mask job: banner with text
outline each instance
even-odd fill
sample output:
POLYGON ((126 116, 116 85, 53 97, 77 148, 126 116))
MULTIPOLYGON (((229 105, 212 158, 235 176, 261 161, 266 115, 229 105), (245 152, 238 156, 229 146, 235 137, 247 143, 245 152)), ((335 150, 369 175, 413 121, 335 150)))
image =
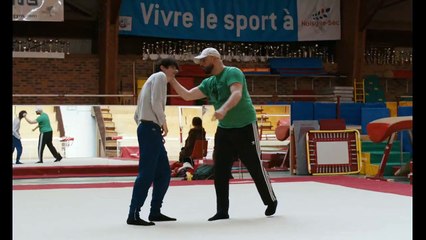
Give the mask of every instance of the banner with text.
POLYGON ((247 0, 218 0, 214 1, 196 0, 121 0, 119 23, 120 35, 126 35, 197 40, 218 41, 263 42, 333 40, 339 40, 341 36, 340 0, 277 0, 269 1, 247 0))
POLYGON ((64 0, 13 0, 12 11, 12 21, 46 21, 59 22, 64 21, 64 0))

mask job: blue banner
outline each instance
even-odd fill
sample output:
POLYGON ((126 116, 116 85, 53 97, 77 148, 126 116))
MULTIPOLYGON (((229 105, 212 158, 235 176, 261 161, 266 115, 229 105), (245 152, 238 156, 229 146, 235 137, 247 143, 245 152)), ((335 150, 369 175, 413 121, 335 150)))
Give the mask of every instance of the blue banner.
MULTIPOLYGON (((339 3, 339 0, 290 0, 270 1, 248 0, 218 0, 214 1, 208 0, 122 0, 120 11, 120 35, 127 35, 183 39, 217 41, 266 42, 299 41, 299 27, 321 26, 324 30, 324 24, 308 23, 300 24, 298 18, 298 1, 310 3, 314 6, 324 2, 339 3)), ((314 18, 315 11, 322 11, 314 7, 313 9, 309 9, 308 16, 313 21, 324 21, 314 18)), ((315 40, 305 36, 303 40, 315 40)), ((340 38, 340 30, 337 37, 340 38)))

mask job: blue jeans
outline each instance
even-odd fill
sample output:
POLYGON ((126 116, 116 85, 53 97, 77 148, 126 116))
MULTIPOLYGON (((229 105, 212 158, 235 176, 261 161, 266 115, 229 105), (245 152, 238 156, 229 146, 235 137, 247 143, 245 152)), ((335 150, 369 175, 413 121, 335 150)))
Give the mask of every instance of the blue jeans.
POLYGON ((14 136, 12 136, 13 138, 12 155, 16 147, 17 152, 16 161, 17 162, 19 162, 22 154, 23 149, 22 145, 21 140, 17 138, 14 136))
POLYGON ((138 127, 137 132, 139 147, 139 172, 134 184, 129 212, 129 215, 139 214, 140 210, 144 203, 147 197, 148 191, 151 185, 153 186, 150 215, 155 215, 160 214, 160 210, 162 206, 163 199, 168 189, 171 177, 171 173, 168 156, 164 144, 161 129, 156 123, 141 123, 138 127))

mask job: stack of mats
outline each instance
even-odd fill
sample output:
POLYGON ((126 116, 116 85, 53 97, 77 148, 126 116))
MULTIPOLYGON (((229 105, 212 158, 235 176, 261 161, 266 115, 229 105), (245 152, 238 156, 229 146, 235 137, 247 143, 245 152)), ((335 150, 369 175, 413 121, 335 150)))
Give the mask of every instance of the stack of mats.
POLYGON ((324 94, 329 95, 340 96, 340 102, 353 103, 353 97, 354 91, 353 87, 343 86, 335 86, 331 88, 324 88, 317 91, 318 94, 324 94))
MULTIPOLYGON (((379 170, 382 159, 387 142, 374 143, 374 142, 365 140, 361 142, 362 156, 362 169, 360 174, 372 175, 376 175, 379 170)), ((404 151, 401 147, 401 142, 398 140, 394 141, 384 172, 384 176, 393 176, 395 171, 402 166, 408 163, 411 159, 411 153, 404 151)))
POLYGON ((385 102, 385 94, 383 88, 380 84, 380 80, 378 76, 376 75, 367 75, 369 76, 365 76, 364 82, 365 92, 365 101, 368 102, 385 102))
MULTIPOLYGON (((403 131, 399 137, 400 141, 402 141, 403 149, 404 152, 409 152, 411 157, 413 152, 413 148, 412 144, 411 139, 408 132, 407 131, 403 131)), ((412 106, 399 106, 397 109, 397 116, 413 116, 413 110, 412 106)))

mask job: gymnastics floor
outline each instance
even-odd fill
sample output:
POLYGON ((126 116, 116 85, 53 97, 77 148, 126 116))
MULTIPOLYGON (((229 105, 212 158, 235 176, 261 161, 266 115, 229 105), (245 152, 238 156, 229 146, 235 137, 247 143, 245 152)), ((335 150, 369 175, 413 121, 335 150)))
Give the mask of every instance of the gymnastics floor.
MULTIPOLYGON (((177 222, 160 222, 153 226, 132 226, 126 224, 134 177, 20 179, 13 182, 13 240, 70 240, 169 239, 196 240, 237 239, 334 240, 373 240, 382 239, 391 240, 412 239, 413 234, 412 185, 405 183, 376 181, 350 176, 295 176, 293 177, 273 177, 272 183, 278 202, 276 214, 268 218, 264 214, 265 208, 253 183, 250 178, 235 179, 230 182, 230 219, 211 222, 206 220, 215 213, 215 192, 212 180, 198 181, 189 181, 173 180, 164 200, 162 213, 177 218, 177 222)), ((150 193, 141 212, 141 217, 147 221, 150 198, 150 193)))

